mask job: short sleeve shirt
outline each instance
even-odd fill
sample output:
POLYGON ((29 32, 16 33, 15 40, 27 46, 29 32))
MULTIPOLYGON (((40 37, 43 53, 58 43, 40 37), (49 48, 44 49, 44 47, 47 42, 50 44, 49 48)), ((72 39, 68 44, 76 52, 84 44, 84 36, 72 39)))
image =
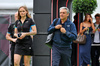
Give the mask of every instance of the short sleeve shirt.
POLYGON ((8 32, 6 32, 10 34, 12 38, 14 37, 14 33, 15 23, 11 23, 8 28, 8 32))
POLYGON ((30 32, 30 28, 33 26, 35 26, 35 24, 31 18, 26 18, 26 19, 23 24, 22 24, 21 20, 17 20, 15 24, 16 29, 17 27, 18 32, 30 32))

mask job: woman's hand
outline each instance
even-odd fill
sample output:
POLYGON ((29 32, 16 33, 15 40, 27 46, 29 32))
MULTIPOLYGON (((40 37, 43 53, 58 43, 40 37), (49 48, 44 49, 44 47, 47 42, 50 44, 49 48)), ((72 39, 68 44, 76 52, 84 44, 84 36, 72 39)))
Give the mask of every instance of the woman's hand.
POLYGON ((90 22, 93 23, 92 20, 94 19, 90 18, 90 22))
POLYGON ((13 35, 18 38, 18 34, 16 33, 13 35))
POLYGON ((88 27, 83 28, 86 30, 88 30, 88 27))
POLYGON ((11 40, 14 42, 16 42, 17 38, 11 40))
POLYGON ((21 37, 20 35, 19 39, 23 39, 26 35, 26 33, 21 33, 21 37))

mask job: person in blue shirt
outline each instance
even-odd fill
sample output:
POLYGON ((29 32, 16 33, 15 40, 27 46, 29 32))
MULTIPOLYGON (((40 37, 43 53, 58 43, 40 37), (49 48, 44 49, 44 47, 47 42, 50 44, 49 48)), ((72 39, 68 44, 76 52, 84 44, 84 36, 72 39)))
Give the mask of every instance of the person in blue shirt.
POLYGON ((49 25, 48 31, 49 33, 53 33, 54 32, 53 42, 52 49, 52 66, 59 66, 61 60, 63 63, 61 63, 65 66, 71 66, 71 60, 72 46, 71 48, 72 41, 76 39, 77 37, 77 32, 75 24, 71 22, 68 18, 69 14, 69 9, 66 7, 61 7, 59 10, 60 14, 60 18, 58 18, 58 20, 55 26, 53 25, 56 23, 54 23, 56 19, 55 18, 50 26, 49 25))

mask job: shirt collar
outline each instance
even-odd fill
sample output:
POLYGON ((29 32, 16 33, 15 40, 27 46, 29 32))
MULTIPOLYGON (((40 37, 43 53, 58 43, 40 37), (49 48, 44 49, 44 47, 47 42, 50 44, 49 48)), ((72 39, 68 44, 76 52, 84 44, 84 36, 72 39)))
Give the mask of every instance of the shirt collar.
MULTIPOLYGON (((24 22, 28 21, 28 17, 27 16, 24 22)), ((21 22, 21 19, 18 20, 21 22)))
MULTIPOLYGON (((63 24, 64 24, 64 23, 69 21, 68 17, 63 24)), ((61 18, 60 21, 61 25, 62 23, 61 22, 61 18)))

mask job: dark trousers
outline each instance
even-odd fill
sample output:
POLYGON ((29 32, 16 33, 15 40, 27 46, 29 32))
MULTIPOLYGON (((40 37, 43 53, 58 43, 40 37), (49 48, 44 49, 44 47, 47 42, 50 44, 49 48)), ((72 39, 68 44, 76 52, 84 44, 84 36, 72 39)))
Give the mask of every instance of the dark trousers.
POLYGON ((11 53, 11 65, 9 66, 14 66, 14 54, 15 44, 13 44, 15 43, 11 44, 11 49, 10 47, 11 53))
POLYGON ((52 49, 52 66, 59 66, 59 63, 60 65, 61 66, 71 66, 71 57, 72 49, 66 47, 62 47, 54 46, 53 44, 52 49), (61 65, 60 63, 61 61, 62 63, 61 65))
POLYGON ((99 66, 99 62, 100 50, 100 46, 92 46, 91 49, 91 54, 92 66, 99 66))
POLYGON ((76 66, 77 62, 76 63, 77 59, 77 45, 78 44, 74 43, 72 45, 72 49, 71 62, 72 66, 76 66))

